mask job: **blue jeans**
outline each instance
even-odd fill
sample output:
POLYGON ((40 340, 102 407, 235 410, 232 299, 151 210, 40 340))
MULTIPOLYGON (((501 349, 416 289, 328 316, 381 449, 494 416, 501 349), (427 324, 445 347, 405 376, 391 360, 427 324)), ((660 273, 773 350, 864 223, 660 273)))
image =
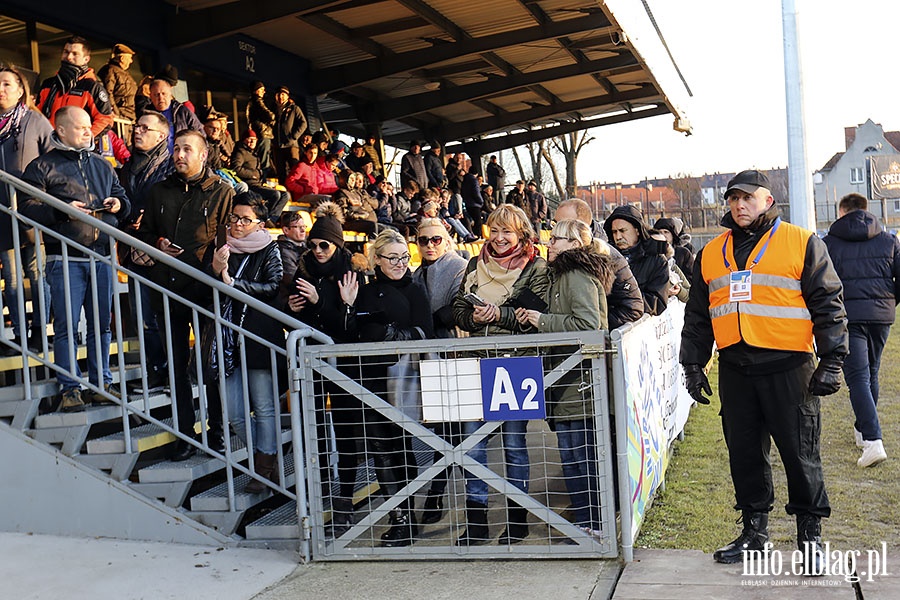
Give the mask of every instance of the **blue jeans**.
POLYGON ((890 324, 872 324, 850 323, 848 327, 849 333, 849 354, 844 360, 843 371, 849 390, 851 403, 856 419, 854 425, 857 431, 861 432, 864 440, 873 440, 882 439, 882 434, 876 410, 879 394, 879 384, 878 377, 882 353, 890 330, 890 324))
MULTIPOLYGON (((530 468, 528 452, 526 445, 526 435, 527 421, 506 421, 501 426, 501 437, 504 450, 507 481, 527 494, 530 475, 530 468)), ((467 500, 486 505, 488 501, 489 485, 465 470, 467 500)), ((468 452, 469 456, 483 465, 487 465, 487 439, 481 441, 468 452)), ((463 432, 465 436, 469 436, 481 426, 482 422, 472 422, 462 423, 463 432)))
MULTIPOLYGON (((45 311, 45 322, 50 322, 50 290, 46 280, 40 279, 38 272, 35 247, 32 243, 21 248, 21 259, 24 270, 23 277, 28 279, 32 295, 32 304, 35 309, 35 313, 32 317, 32 327, 38 327, 40 323, 38 285, 44 285, 45 311)), ((19 337, 19 322, 18 285, 15 258, 15 249, 0 251, 0 265, 2 269, 5 285, 3 300, 8 309, 13 328, 14 336, 19 337)))
POLYGON ((588 527, 595 530, 600 530, 600 509, 599 482, 597 476, 597 466, 595 437, 592 420, 555 421, 555 426, 565 482, 571 501, 577 525, 588 527))
MULTIPOLYGON (((87 328, 86 344, 89 382, 100 387, 112 383, 112 375, 109 368, 109 351, 111 339, 110 325, 113 288, 112 268, 108 265, 96 262, 93 274, 90 261, 69 260, 68 267, 70 312, 66 313, 66 297, 64 285, 64 266, 62 260, 54 260, 47 263, 47 279, 49 284, 54 320, 54 364, 81 379, 81 372, 78 363, 70 364, 69 346, 75 344, 75 340, 69 340, 69 323, 75 335, 82 310, 86 312, 87 328), (97 294, 97 307, 93 304, 92 279, 96 282, 97 294), (96 354, 96 329, 100 335, 100 357, 96 354)), ((62 391, 79 388, 79 381, 63 373, 57 373, 57 379, 62 391)))
MULTIPOLYGON (((129 278, 129 303, 136 328, 142 321, 144 337, 146 365, 155 370, 162 370, 166 364, 166 357, 163 343, 159 329, 157 316, 151 305, 151 296, 153 291, 148 285, 140 284, 141 312, 141 319, 138 320, 136 295, 135 290, 137 283, 134 278, 129 278)), ((150 267, 135 265, 129 267, 137 274, 149 279, 150 267)))
MULTIPOLYGON (((271 370, 259 369, 248 369, 248 390, 250 397, 250 406, 253 412, 251 419, 251 431, 255 450, 273 456, 277 451, 277 438, 275 414, 275 398, 273 394, 273 379, 271 370)), ((246 444, 246 415, 244 406, 243 383, 243 372, 237 364, 233 374, 225 379, 229 421, 235 434, 246 444)))

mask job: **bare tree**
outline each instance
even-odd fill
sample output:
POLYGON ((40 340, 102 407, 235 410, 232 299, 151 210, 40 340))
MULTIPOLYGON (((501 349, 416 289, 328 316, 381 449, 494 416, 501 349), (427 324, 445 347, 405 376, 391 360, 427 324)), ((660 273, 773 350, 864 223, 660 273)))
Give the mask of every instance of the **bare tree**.
POLYGON ((558 198, 561 200, 565 198, 565 189, 562 184, 554 161, 546 141, 542 141, 540 144, 540 151, 551 172, 558 194, 558 198))
POLYGON ((582 130, 551 138, 551 143, 556 150, 562 155, 565 161, 566 171, 566 178, 565 195, 560 190, 560 197, 574 197, 576 194, 577 182, 577 161, 580 151, 589 143, 596 138, 590 135, 588 130, 582 130))
POLYGON ((543 141, 538 142, 531 142, 526 144, 526 148, 528 151, 532 167, 532 178, 536 183, 538 190, 542 189, 542 168, 543 156, 541 150, 543 145, 543 141))
POLYGON ((516 147, 512 147, 511 149, 517 165, 520 176, 520 179, 524 181, 527 180, 522 162, 518 154, 516 147))

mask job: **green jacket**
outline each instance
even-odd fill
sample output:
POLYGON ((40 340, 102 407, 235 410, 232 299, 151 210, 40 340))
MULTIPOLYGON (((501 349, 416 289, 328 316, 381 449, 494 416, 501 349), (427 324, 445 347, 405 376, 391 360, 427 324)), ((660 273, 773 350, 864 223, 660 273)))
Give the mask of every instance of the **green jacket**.
MULTIPOLYGON (((538 330, 544 333, 572 331, 590 331, 608 328, 606 290, 614 275, 609 256, 597 253, 591 248, 577 248, 560 253, 548 266, 551 284, 547 312, 540 316, 538 330)), ((566 373, 547 393, 548 417, 557 420, 578 420, 592 417, 591 372, 586 363, 580 368, 575 368, 566 373)), ((553 362, 562 362, 563 356, 553 362)))

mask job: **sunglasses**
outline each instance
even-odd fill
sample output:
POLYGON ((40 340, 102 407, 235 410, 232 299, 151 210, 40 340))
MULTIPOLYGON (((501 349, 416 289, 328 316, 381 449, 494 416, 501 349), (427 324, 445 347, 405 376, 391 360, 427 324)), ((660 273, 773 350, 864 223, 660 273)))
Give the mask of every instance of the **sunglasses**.
POLYGON ((333 244, 327 241, 323 241, 315 242, 309 241, 306 246, 310 249, 315 249, 317 248, 322 251, 328 251, 333 244))
POLYGON ((417 243, 422 246, 426 246, 430 243, 434 245, 440 245, 444 240, 443 236, 438 235, 430 237, 424 236, 419 236, 417 239, 417 243))

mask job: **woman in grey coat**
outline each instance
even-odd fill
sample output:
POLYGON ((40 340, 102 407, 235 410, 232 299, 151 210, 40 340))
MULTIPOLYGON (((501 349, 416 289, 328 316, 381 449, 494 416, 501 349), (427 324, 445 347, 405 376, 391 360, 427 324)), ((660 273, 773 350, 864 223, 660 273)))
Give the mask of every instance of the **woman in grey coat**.
MULTIPOLYGON (((0 169, 16 177, 21 177, 27 165, 35 158, 50 151, 52 147, 50 141, 53 129, 46 117, 34 108, 27 79, 13 66, 0 66, 0 169)), ((8 307, 13 327, 14 342, 19 343, 22 329, 19 324, 18 285, 12 224, 11 218, 0 211, 0 257, 5 285, 3 300, 8 307)), ((19 239, 21 246, 21 263, 25 268, 25 275, 29 280, 35 306, 38 307, 38 274, 34 242, 30 232, 21 231, 19 239)), ((29 347, 36 351, 42 347, 43 333, 39 307, 32 318, 29 347)), ((0 203, 8 208, 11 202, 6 184, 0 187, 0 203)), ((44 324, 49 320, 49 288, 44 281, 45 315, 44 324)), ((10 355, 18 353, 10 347, 3 345, 0 349, 0 355, 10 355)))

